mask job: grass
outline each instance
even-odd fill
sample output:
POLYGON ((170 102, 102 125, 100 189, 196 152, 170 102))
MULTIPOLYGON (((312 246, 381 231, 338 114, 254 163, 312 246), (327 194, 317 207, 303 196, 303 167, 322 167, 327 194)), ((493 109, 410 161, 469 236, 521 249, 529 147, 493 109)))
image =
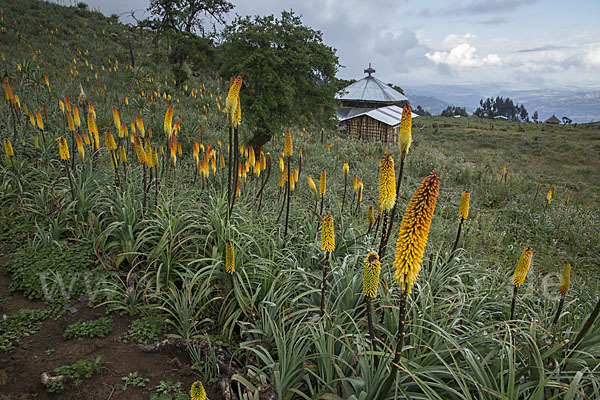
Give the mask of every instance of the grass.
MULTIPOLYGON (((33 132, 26 119, 17 124, 17 135, 27 146, 15 145, 15 165, 22 178, 21 184, 5 159, 0 166, 1 245, 13 256, 6 268, 13 273, 13 290, 23 290, 32 297, 41 297, 45 289, 39 274, 52 269, 56 291, 74 273, 73 291, 53 298, 66 303, 72 296, 86 294, 114 310, 142 316, 124 339, 139 342, 155 341, 163 331, 150 328, 145 310, 156 310, 177 336, 190 341, 190 352, 199 360, 203 353, 192 343, 208 334, 226 342, 243 364, 243 372, 235 376, 239 398, 258 398, 258 393, 272 392, 282 399, 442 398, 447 399, 547 398, 599 398, 600 325, 597 321, 579 345, 571 344, 598 299, 600 258, 596 235, 600 227, 598 203, 598 125, 556 126, 423 116, 414 120, 413 145, 406 159, 397 207, 403 210, 422 179, 434 168, 442 181, 420 278, 408 300, 406 334, 397 376, 389 393, 379 393, 390 371, 398 323, 399 289, 393 278, 394 240, 383 259, 379 295, 373 300, 375 343, 369 342, 362 289, 363 259, 378 243, 374 230, 367 235, 367 207, 377 203, 378 161, 386 151, 399 161, 398 148, 377 143, 354 142, 327 130, 322 144, 319 126, 293 127, 295 149, 303 149, 302 172, 290 199, 289 230, 286 238, 283 220, 275 224, 281 207, 278 184, 278 159, 284 143, 283 130, 262 149, 272 157, 272 173, 259 203, 253 202, 262 182, 250 172, 228 223, 225 180, 219 166, 203 186, 199 179, 195 185, 191 147, 196 139, 219 150, 218 139, 227 160, 227 122, 221 109, 227 88, 225 83, 211 78, 212 71, 203 71, 180 88, 175 85, 165 62, 165 49, 148 41, 147 33, 112 23, 99 14, 31 1, 4 3, 4 24, 12 26, 3 45, 10 84, 32 111, 47 107, 47 145, 41 144, 39 161, 34 163, 33 132), (142 168, 131 151, 126 173, 119 167, 122 185, 114 185, 114 170, 102 140, 100 153, 73 168, 74 200, 54 140, 67 132, 57 99, 77 99, 80 81, 94 106, 100 131, 113 130, 112 107, 119 108, 121 119, 129 123, 139 114, 154 134, 150 144, 157 148, 167 145, 161 129, 166 108, 174 103, 183 151, 167 182, 161 171, 156 198, 151 190, 147 207, 143 208, 142 168), (307 175, 318 181, 322 169, 328 171, 324 210, 333 214, 336 249, 331 252, 323 317, 320 312, 323 253, 320 247, 320 222, 313 212, 314 198, 306 182, 307 175), (512 291, 511 276, 523 248, 534 248, 534 264, 517 298, 515 319, 507 321, 512 291), (348 203, 341 213, 344 183, 342 166, 345 160, 365 186, 360 211, 354 216, 348 203), (558 301, 558 277, 564 260, 572 263, 572 284, 558 325, 551 325, 558 301), (460 197, 463 190, 471 191, 471 207, 456 254, 449 255, 456 235, 460 197), (235 274, 225 272, 225 247, 230 240, 235 246, 235 274), (135 43, 136 69, 128 68, 128 37, 135 43), (27 6, 33 30, 20 30, 27 6), (545 194, 551 185, 555 190, 554 202, 546 207, 545 194), (42 73, 49 73, 52 91, 46 91, 42 73), (508 173, 506 181, 500 178, 505 163, 508 173)), ((9 106, 0 105, 0 137, 13 137, 9 106)), ((242 123, 240 133, 244 143, 252 131, 242 123)), ((216 368, 196 365, 210 379, 216 368)), ((291 169, 299 163, 294 152, 291 169)), ((390 236, 396 238, 399 222, 390 236)))

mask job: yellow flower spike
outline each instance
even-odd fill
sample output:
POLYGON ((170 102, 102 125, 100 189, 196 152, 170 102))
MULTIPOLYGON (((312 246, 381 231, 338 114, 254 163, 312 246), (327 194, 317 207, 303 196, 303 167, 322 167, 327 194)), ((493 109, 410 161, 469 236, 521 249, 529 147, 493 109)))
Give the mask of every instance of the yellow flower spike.
POLYGON ((365 269, 364 273, 363 284, 363 291, 362 289, 363 296, 367 296, 373 298, 377 297, 377 292, 381 268, 378 254, 375 252, 371 252, 367 254, 364 260, 365 269))
POLYGON ((79 113, 78 108, 77 106, 73 106, 73 119, 75 126, 75 127, 79 128, 81 125, 80 117, 79 113))
POLYGON ((553 199, 553 192, 552 188, 550 188, 547 193, 546 200, 547 198, 547 204, 550 205, 553 199))
POLYGON ((219 155, 219 167, 222 169, 224 169, 226 166, 223 154, 221 152, 219 155))
POLYGON ((39 138, 37 132, 34 137, 34 145, 35 149, 39 149, 39 138))
POLYGON ((410 105, 405 105, 403 109, 401 120, 399 133, 398 138, 398 143, 401 155, 401 159, 404 160, 410 148, 412 140, 412 135, 411 131, 412 127, 412 111, 410 105))
POLYGON ((90 138, 87 132, 85 130, 83 133, 83 141, 88 147, 91 143, 90 138))
POLYGON ((375 221, 375 217, 374 212, 375 214, 374 208, 371 204, 368 208, 368 222, 370 225, 374 223, 375 221))
POLYGON ((199 144, 198 140, 196 140, 193 145, 193 156, 195 163, 196 167, 198 167, 199 163, 199 144))
POLYGON ((308 176, 307 179, 309 187, 313 193, 315 197, 315 201, 318 201, 318 194, 316 186, 312 178, 313 177, 308 176))
POLYGON ((459 217, 462 219, 466 219, 468 218, 469 210, 470 196, 470 192, 465 190, 462 194, 459 209, 459 217))
POLYGON ((388 211, 392 209, 396 200, 396 185, 395 176, 394 161, 391 155, 387 155, 382 161, 380 169, 379 184, 379 203, 384 211, 388 211))
POLYGON ((249 149, 249 155, 248 160, 251 166, 254 167, 256 163, 256 159, 254 150, 252 146, 250 146, 249 149))
POLYGON ((98 134, 98 130, 97 125, 93 116, 92 113, 88 113, 87 121, 88 129, 89 133, 90 131, 90 135, 95 136, 98 134))
POLYGON ((141 117, 138 116, 135 121, 137 128, 140 133, 140 135, 143 139, 145 136, 145 131, 143 122, 141 118, 141 117))
POLYGON ((68 160, 70 157, 67 141, 62 136, 58 138, 59 151, 61 160, 68 160))
POLYGON ((290 181, 290 190, 293 191, 295 190, 295 180, 292 178, 290 181))
POLYGON ((192 384, 190 391, 190 394, 191 400, 207 400, 206 393, 202 383, 199 381, 197 381, 192 384))
POLYGON ((326 190, 326 171, 324 170, 321 171, 320 180, 320 195, 322 196, 325 194, 326 190))
POLYGON ((349 173, 349 166, 347 162, 344 162, 343 168, 344 176, 344 177, 346 181, 349 173))
POLYGON ((283 188, 284 184, 284 181, 283 172, 280 171, 279 173, 278 180, 278 186, 281 188, 283 188))
POLYGON ((241 185, 239 182, 237 185, 236 192, 236 196, 237 198, 241 197, 241 185))
POLYGON ((157 149, 152 149, 152 163, 154 167, 157 167, 158 165, 158 153, 157 149))
POLYGON ((358 203, 362 202, 363 192, 363 180, 359 180, 358 184, 357 193, 357 197, 358 203))
POLYGON ((106 147, 109 151, 113 151, 117 149, 116 143, 113 136, 111 132, 107 131, 105 131, 105 143, 106 147))
MULTIPOLYGON (((230 77, 230 88, 225 103, 226 109, 228 116, 229 122, 233 123, 236 119, 237 115, 237 109, 239 104, 239 93, 243 81, 241 76, 234 77, 230 77)), ((241 117, 241 111, 240 113, 240 119, 241 117)), ((211 95, 212 98, 212 92, 211 95)))
POLYGON ((279 158, 279 162, 280 172, 283 172, 284 170, 284 162, 283 157, 280 156, 279 158))
POLYGON ((68 125, 69 131, 73 132, 75 131, 75 127, 74 120, 70 112, 68 112, 67 115, 68 125))
POLYGON ((560 295, 567 295, 570 288, 570 277, 571 267, 570 263, 565 263, 563 267, 560 279, 559 290, 560 295))
POLYGON ((439 190, 440 180, 433 170, 422 182, 412 197, 408 204, 402 220, 397 242, 396 246, 395 259, 393 264, 396 269, 394 276, 398 281, 402 289, 411 292, 419 274, 430 227, 436 204, 439 190))
POLYGON ((146 157, 146 153, 139 137, 135 137, 134 149, 136 153, 137 157, 139 163, 144 164, 147 162, 146 157))
POLYGON ((533 254, 533 250, 531 247, 527 247, 523 252, 518 262, 513 275, 512 282, 516 287, 520 287, 524 282, 528 272, 531 266, 533 254))
POLYGON ((323 218, 322 226, 321 239, 321 249, 326 252, 331 252, 335 250, 335 236, 334 232, 333 219, 331 214, 327 213, 323 218))
POLYGON ((29 118, 32 128, 34 128, 35 130, 36 125, 35 118, 32 112, 29 112, 29 118))
POLYGON ((127 162, 127 156, 125 148, 122 144, 120 145, 119 146, 120 160, 123 164, 123 162, 127 162))
POLYGON ((37 111, 36 112, 36 120, 38 128, 39 129, 43 131, 44 129, 44 124, 41 113, 40 114, 39 110, 37 111))
POLYGON ((293 153, 293 148, 292 135, 288 128, 285 133, 284 146, 284 156, 289 157, 291 157, 293 153))
POLYGON ((9 157, 9 158, 14 156, 14 153, 12 145, 10 141, 11 140, 4 139, 3 143, 6 156, 9 157))
POLYGON ((299 159, 301 159, 303 158, 303 151, 301 147, 299 147, 299 153, 298 151, 299 159))
POLYGON ((353 179, 353 191, 356 192, 358 188, 358 179, 356 174, 354 174, 353 179))
POLYGON ((299 170, 296 166, 296 168, 294 168, 294 175, 293 173, 294 180, 293 178, 294 182, 294 183, 298 181, 299 175, 299 170))
POLYGON ((113 107, 112 110, 114 124, 116 129, 117 133, 120 132, 121 128, 121 123, 119 113, 117 109, 113 107))

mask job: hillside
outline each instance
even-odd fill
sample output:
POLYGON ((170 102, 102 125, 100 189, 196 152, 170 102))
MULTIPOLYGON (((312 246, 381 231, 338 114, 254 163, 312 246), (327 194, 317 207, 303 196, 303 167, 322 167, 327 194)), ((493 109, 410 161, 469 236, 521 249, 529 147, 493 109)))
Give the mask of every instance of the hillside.
POLYGON ((202 381, 210 399, 306 399, 479 398, 600 398, 600 323, 593 317, 599 306, 600 249, 596 235, 600 227, 600 125, 554 126, 460 118, 417 117, 401 131, 413 139, 404 162, 398 145, 358 142, 319 126, 286 126, 261 149, 246 147, 254 128, 248 125, 243 101, 234 96, 248 82, 218 76, 211 69, 190 71, 188 80, 177 84, 166 56, 169 41, 86 10, 31 0, 15 2, 0 0, 5 100, 0 107, 0 135, 6 149, 0 165, 0 315, 0 393, 7 398, 49 398, 205 399, 191 386, 202 381), (225 110, 228 94, 233 119, 242 118, 238 129, 233 127, 225 110), (397 210, 376 211, 379 198, 397 210), (387 243, 381 237, 392 220, 387 243), (464 191, 471 192, 465 215, 464 191), (391 183, 400 182, 397 199, 391 183))

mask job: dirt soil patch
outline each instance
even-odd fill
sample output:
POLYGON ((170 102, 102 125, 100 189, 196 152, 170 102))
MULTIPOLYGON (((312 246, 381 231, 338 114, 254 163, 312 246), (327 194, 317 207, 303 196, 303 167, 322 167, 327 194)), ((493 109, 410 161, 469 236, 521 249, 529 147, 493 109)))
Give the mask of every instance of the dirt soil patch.
MULTIPOLYGON (((187 392, 194 381, 201 379, 191 368, 190 358, 185 351, 178 351, 158 353, 149 353, 142 351, 136 343, 121 343, 116 340, 128 330, 132 317, 111 313, 115 328, 104 338, 88 338, 64 340, 63 335, 64 329, 70 324, 80 321, 88 321, 106 316, 106 307, 90 308, 85 303, 74 302, 59 319, 47 319, 42 322, 40 331, 24 338, 9 352, 0 352, 0 395, 7 395, 11 399, 82 399, 149 399, 155 386, 162 380, 183 383, 182 388, 187 392), (47 393, 40 379, 43 372, 53 374, 54 368, 64 365, 70 365, 80 360, 92 360, 99 356, 103 357, 104 361, 101 373, 97 373, 76 387, 67 383, 63 392, 56 394, 47 393), (139 376, 150 379, 144 388, 129 388, 124 392, 122 378, 133 372, 137 372, 139 376)), ((13 313, 23 308, 45 308, 44 302, 28 300, 19 293, 9 293, 10 276, 0 272, 0 318, 13 313)), ((215 400, 223 398, 214 390, 207 387, 207 393, 210 399, 215 400)))

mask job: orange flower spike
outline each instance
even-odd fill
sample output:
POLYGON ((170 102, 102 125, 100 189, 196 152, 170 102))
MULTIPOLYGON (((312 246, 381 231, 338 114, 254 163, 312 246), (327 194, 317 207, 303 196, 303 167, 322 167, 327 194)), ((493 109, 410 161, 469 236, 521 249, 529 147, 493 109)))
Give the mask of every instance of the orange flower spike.
POLYGON ((73 118, 75 126, 75 127, 79 128, 81 126, 81 122, 79 113, 77 105, 72 107, 73 111, 73 118))
POLYGON ((39 129, 43 131, 44 129, 44 124, 41 113, 38 111, 36 111, 36 120, 38 128, 39 129))
POLYGON ((143 122, 141 118, 141 117, 138 116, 136 119, 136 125, 141 137, 144 138, 145 136, 145 130, 143 122))
POLYGON ((76 143, 79 156, 82 163, 84 162, 85 152, 82 139, 79 133, 80 132, 76 133, 76 143))
POLYGON ((170 139, 173 132, 172 121, 173 117, 174 107, 172 104, 168 109, 165 115, 164 124, 164 132, 166 135, 168 139, 170 139))
POLYGON ((75 125, 74 120, 70 112, 68 112, 67 115, 68 125, 69 131, 74 132, 75 130, 75 125))
MULTIPOLYGON (((121 123, 119 113, 117 109, 113 107, 112 110, 113 118, 116 130, 118 131, 116 132, 120 132, 121 128, 121 123)), ((120 137, 120 134, 119 135, 120 137)))

